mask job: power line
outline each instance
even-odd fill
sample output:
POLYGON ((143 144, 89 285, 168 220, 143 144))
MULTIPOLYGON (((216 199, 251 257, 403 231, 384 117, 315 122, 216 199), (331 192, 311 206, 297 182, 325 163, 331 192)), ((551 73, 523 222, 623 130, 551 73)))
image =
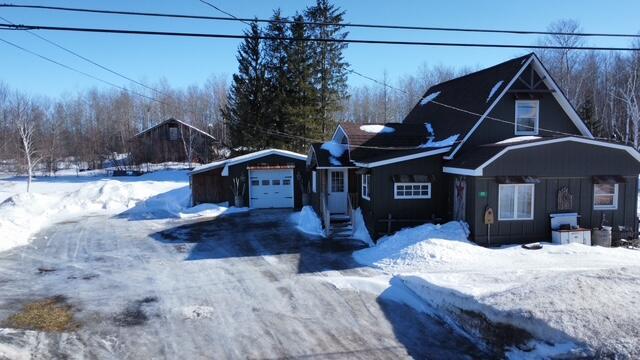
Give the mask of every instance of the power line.
POLYGON ((19 45, 4 39, 0 38, 0 42, 2 42, 16 48, 47 61, 62 67, 69 70, 80 74, 119 89, 126 92, 130 92, 134 94, 145 98, 154 101, 162 102, 161 101, 151 97, 132 91, 121 86, 108 81, 93 75, 77 69, 30 50, 23 47, 19 45))
MULTIPOLYGON (((531 30, 498 29, 476 28, 442 27, 411 26, 405 25, 392 25, 357 23, 311 22, 302 22, 307 25, 326 26, 340 26, 356 28, 371 28, 397 30, 408 30, 431 31, 454 32, 489 33, 520 35, 552 35, 569 36, 592 37, 609 37, 640 38, 640 34, 610 33, 584 33, 562 32, 531 30)), ((220 9, 208 1, 200 0, 199 1, 230 17, 203 16, 195 15, 162 13, 152 12, 141 12, 93 9, 35 5, 5 4, 0 4, 1 7, 23 8, 49 10, 73 12, 95 13, 106 14, 140 16, 177 18, 203 20, 238 21, 248 24, 252 22, 267 23, 293 23, 296 21, 284 19, 277 20, 273 19, 245 18, 240 18, 220 9)))
POLYGON ((429 46, 462 47, 500 48, 539 49, 570 50, 613 51, 638 51, 640 48, 629 47, 569 46, 543 45, 507 44, 473 43, 433 42, 387 40, 355 39, 317 38, 311 38, 281 37, 260 35, 260 36, 228 34, 204 33, 136 30, 97 28, 75 27, 46 26, 42 25, 29 25, 23 24, 17 25, 0 23, 0 27, 10 28, 20 30, 43 30, 99 33, 123 34, 132 35, 170 36, 183 37, 210 38, 241 39, 255 39, 273 41, 296 41, 330 43, 342 43, 388 45, 429 46))
POLYGON ((251 26, 251 23, 243 19, 241 19, 237 17, 230 13, 223 10, 211 3, 207 1, 203 0, 198 0, 202 3, 208 6, 213 8, 218 11, 231 17, 234 19, 244 23, 245 24, 249 26, 251 26))
MULTIPOLYGON (((163 93, 143 83, 137 81, 116 71, 98 63, 78 53, 67 48, 32 31, 27 30, 28 33, 58 48, 79 58, 100 68, 120 77, 157 93, 157 94, 164 95, 163 93)), ((0 19, 1 19, 10 23, 14 24, 14 23, 5 18, 0 15, 0 19)))

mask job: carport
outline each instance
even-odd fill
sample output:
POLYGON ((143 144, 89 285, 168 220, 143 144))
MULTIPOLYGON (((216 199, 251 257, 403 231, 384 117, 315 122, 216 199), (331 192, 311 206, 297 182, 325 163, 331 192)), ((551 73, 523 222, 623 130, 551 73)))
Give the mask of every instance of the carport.
POLYGON ((267 149, 208 164, 195 168, 190 174, 190 181, 192 192, 192 201, 193 205, 204 203, 226 203, 233 204, 234 198, 232 187, 235 179, 240 185, 240 193, 243 197, 245 205, 254 208, 298 208, 302 206, 301 195, 303 190, 302 185, 305 179, 306 156, 294 152, 277 149, 267 149))

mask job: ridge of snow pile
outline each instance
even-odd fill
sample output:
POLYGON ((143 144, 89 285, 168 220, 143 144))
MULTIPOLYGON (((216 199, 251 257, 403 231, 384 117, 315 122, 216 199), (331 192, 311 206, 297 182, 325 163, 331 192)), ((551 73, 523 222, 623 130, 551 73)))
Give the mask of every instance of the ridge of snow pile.
POLYGON ((361 208, 357 208, 354 212, 354 216, 353 233, 352 237, 357 240, 363 241, 365 243, 370 247, 376 246, 375 245, 368 231, 363 217, 361 208))
POLYGON ((488 101, 493 97, 497 90, 501 87, 504 82, 505 81, 501 80, 494 85, 490 91, 488 96, 486 100, 486 102, 490 102, 488 101))
POLYGON ((300 231, 311 235, 315 235, 324 237, 325 235, 324 230, 322 226, 321 219, 317 215, 314 209, 310 206, 304 206, 299 213, 297 212, 291 215, 291 221, 296 224, 296 228, 300 231))
MULTIPOLYGON (((388 273, 397 274, 395 278, 432 307, 448 310, 443 313, 455 314, 461 309, 482 313, 493 322, 507 323, 526 330, 538 340, 554 343, 552 347, 534 342, 534 350, 528 355, 542 359, 549 354, 563 354, 581 352, 619 355, 623 358, 640 358, 640 314, 637 310, 639 302, 637 296, 640 292, 640 252, 621 248, 592 247, 579 244, 555 245, 545 243, 543 249, 534 251, 512 246, 489 249, 467 242, 467 228, 460 223, 451 222, 440 226, 429 224, 403 230, 382 239, 376 247, 356 251, 353 258, 360 263, 380 268, 388 273)), ((510 355, 517 357, 522 354, 515 348, 510 355)))
POLYGON ((188 184, 188 178, 185 171, 162 171, 133 178, 128 178, 121 180, 106 180, 102 179, 78 184, 73 190, 69 190, 69 185, 57 179, 43 187, 48 193, 20 193, 12 195, 0 203, 0 252, 14 247, 28 244, 30 237, 41 229, 53 223, 80 217, 89 214, 119 215, 138 219, 189 218, 204 216, 218 216, 224 213, 246 211, 246 209, 227 208, 211 204, 203 204, 193 208, 189 208, 191 193, 188 184))
POLYGON ((425 96, 420 102, 420 106, 421 104, 423 106, 432 101, 442 92, 438 91, 425 96))
POLYGON ((408 268, 415 271, 415 265, 427 262, 445 262, 467 257, 472 257, 477 254, 464 250, 458 243, 473 246, 467 241, 468 231, 466 224, 458 222, 450 222, 442 225, 426 224, 412 228, 407 228, 399 231, 392 235, 381 238, 374 247, 357 251, 353 255, 356 261, 362 264, 378 267, 391 272, 408 268))
POLYGON ((360 125, 360 130, 370 133, 391 133, 396 132, 394 128, 382 125, 360 125))

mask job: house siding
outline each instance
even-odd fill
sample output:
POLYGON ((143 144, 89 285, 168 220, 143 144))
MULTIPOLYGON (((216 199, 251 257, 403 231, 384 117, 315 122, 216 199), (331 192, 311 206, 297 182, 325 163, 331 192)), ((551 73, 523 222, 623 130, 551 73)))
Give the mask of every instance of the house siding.
POLYGON ((245 189, 244 200, 245 206, 249 206, 249 195, 248 182, 249 176, 247 167, 254 165, 274 165, 295 164, 293 175, 294 189, 294 204, 295 208, 301 208, 302 204, 302 187, 298 175, 303 179, 306 179, 306 164, 305 160, 299 160, 276 154, 272 154, 259 158, 247 161, 229 166, 228 176, 221 176, 222 167, 214 169, 201 173, 192 175, 192 193, 194 206, 201 203, 213 203, 228 202, 232 205, 234 201, 234 197, 231 188, 233 178, 243 178, 247 181, 244 182, 245 189))
POLYGON ((467 177, 472 193, 468 199, 475 214, 467 214, 472 230, 472 239, 481 244, 488 245, 487 227, 484 223, 484 212, 488 205, 494 210, 496 222, 491 228, 491 245, 550 240, 551 235, 549 214, 559 212, 557 205, 558 190, 566 186, 573 197, 572 208, 563 212, 577 212, 581 217, 579 222, 582 227, 591 228, 599 226, 604 213, 607 225, 637 227, 636 205, 637 206, 639 163, 624 150, 567 141, 557 143, 510 150, 485 168, 482 177, 475 178, 467 177), (497 176, 523 176, 538 176, 539 183, 535 184, 534 203, 534 220, 498 221, 498 189, 497 176), (619 183, 618 210, 593 210, 593 176, 609 175, 624 176, 625 183, 619 183), (479 197, 482 192, 486 193, 487 197, 479 197))
POLYGON ((531 242, 536 241, 550 241, 551 237, 550 220, 549 214, 559 212, 576 212, 580 215, 579 224, 586 228, 594 228, 600 226, 603 213, 606 220, 605 224, 609 226, 620 226, 637 227, 637 191, 638 183, 637 176, 625 176, 625 183, 619 184, 618 201, 618 210, 594 210, 593 205, 593 189, 594 185, 591 177, 559 177, 541 178, 539 183, 535 184, 534 201, 534 220, 518 220, 502 221, 498 220, 498 189, 499 185, 494 177, 468 178, 469 182, 473 183, 470 199, 474 212, 469 219, 472 240, 482 245, 496 245, 531 242), (572 209, 559 211, 557 204, 557 193, 563 187, 567 187, 573 196, 572 209), (495 222, 491 227, 491 240, 488 239, 488 226, 484 224, 484 212, 488 206, 494 210, 495 222), (480 192, 485 192, 488 196, 480 198, 480 192))
MULTIPOLYGON (((424 223, 439 218, 446 218, 448 191, 446 178, 442 171, 442 160, 440 155, 372 168, 370 170, 371 177, 370 194, 371 200, 361 199, 360 179, 358 179, 358 195, 365 220, 372 236, 376 239, 387 232, 387 224, 378 220, 386 220, 390 214, 392 219, 405 220, 419 220, 424 223), (392 177, 396 175, 428 175, 433 177, 431 184, 431 199, 394 199, 394 183, 392 177)), ((391 232, 407 226, 416 226, 421 222, 408 221, 404 222, 394 222, 391 227, 391 232)))

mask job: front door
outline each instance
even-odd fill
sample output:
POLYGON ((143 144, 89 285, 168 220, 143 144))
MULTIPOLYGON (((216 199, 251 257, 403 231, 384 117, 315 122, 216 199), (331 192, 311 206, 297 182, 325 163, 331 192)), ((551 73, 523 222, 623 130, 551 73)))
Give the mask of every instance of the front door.
POLYGON ((328 207, 331 214, 347 214, 347 196, 348 192, 347 177, 347 173, 346 169, 341 169, 339 170, 328 170, 329 174, 328 179, 328 207))

